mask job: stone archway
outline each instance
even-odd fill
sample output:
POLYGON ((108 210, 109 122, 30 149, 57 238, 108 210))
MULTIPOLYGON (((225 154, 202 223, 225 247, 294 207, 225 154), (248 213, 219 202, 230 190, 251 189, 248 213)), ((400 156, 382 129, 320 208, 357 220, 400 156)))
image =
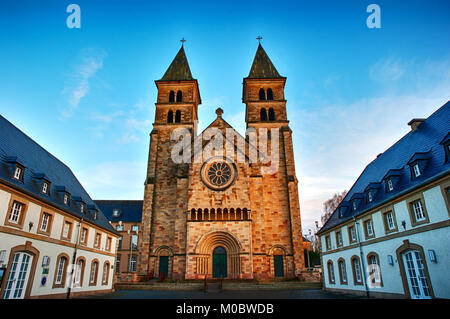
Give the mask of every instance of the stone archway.
POLYGON ((221 253, 226 259, 226 263, 225 272, 220 272, 220 275, 225 278, 239 278, 241 271, 241 259, 240 254, 242 250, 241 244, 239 242, 231 233, 223 231, 213 231, 202 236, 198 242, 195 249, 196 259, 196 274, 201 275, 206 275, 209 277, 213 277, 213 253, 223 249, 221 253))

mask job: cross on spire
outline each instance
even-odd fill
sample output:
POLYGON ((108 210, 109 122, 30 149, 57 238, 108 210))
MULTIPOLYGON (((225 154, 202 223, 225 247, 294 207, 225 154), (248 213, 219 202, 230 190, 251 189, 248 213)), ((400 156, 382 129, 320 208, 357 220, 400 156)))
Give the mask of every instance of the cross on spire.
POLYGON ((256 38, 259 42, 260 44, 260 41, 264 38, 260 36, 259 36, 256 38))
POLYGON ((184 43, 185 42, 187 41, 184 39, 184 36, 180 41, 182 44, 183 47, 184 43))

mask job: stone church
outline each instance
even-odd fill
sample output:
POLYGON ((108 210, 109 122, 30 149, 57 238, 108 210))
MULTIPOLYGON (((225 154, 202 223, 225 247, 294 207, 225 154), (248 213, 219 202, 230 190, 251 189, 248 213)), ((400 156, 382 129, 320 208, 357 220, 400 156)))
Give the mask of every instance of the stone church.
POLYGON ((257 132, 257 138, 244 137, 232 129, 223 117, 224 111, 220 108, 216 110, 217 118, 208 126, 224 133, 223 151, 216 148, 202 154, 212 143, 197 132, 198 109, 201 99, 198 82, 192 76, 183 45, 162 78, 155 82, 158 91, 153 129, 150 134, 149 156, 142 213, 142 228, 139 238, 139 259, 137 263, 137 278, 159 277, 163 272, 165 278, 180 279, 223 278, 228 279, 265 279, 277 277, 296 277, 304 268, 304 261, 297 179, 295 175, 292 135, 287 116, 284 92, 286 77, 280 76, 260 43, 249 74, 244 80, 242 100, 246 107, 245 120, 248 128, 257 132), (188 162, 179 163, 173 160, 173 150, 177 141, 172 137, 177 129, 184 129, 190 142, 200 147, 189 148, 188 162), (267 142, 267 149, 276 155, 276 170, 264 170, 265 165, 258 154, 256 161, 251 161, 250 152, 260 153, 258 141, 264 137, 267 142), (231 130, 236 134, 229 139, 225 131, 231 130))

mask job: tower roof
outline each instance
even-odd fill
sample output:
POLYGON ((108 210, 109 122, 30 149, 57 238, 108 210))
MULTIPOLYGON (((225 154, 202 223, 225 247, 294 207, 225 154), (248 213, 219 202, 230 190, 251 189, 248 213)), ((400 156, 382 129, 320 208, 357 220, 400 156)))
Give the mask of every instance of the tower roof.
POLYGON ((172 62, 169 67, 160 81, 172 81, 189 80, 193 80, 193 78, 189 66, 185 53, 183 45, 182 45, 179 51, 172 62))
POLYGON ((257 50, 255 55, 251 69, 248 78, 252 78, 256 79, 263 78, 282 78, 276 69, 265 51, 260 43, 257 50))

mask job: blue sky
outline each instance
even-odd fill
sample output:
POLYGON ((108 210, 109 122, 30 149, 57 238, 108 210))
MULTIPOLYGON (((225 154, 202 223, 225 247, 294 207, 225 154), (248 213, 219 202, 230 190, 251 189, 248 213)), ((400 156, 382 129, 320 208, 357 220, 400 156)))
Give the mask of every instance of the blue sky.
POLYGON ((257 35, 263 36, 262 44, 280 74, 287 77, 286 92, 288 117, 293 130, 295 156, 304 232, 320 219, 322 202, 337 192, 349 188, 369 162, 409 131, 407 123, 412 117, 426 117, 450 99, 450 3, 446 1, 374 1, 339 0, 331 1, 144 1, 5 1, 0 1, 0 113, 69 166, 94 199, 141 199, 157 92, 154 81, 161 78, 180 47, 180 38, 186 38, 185 49, 193 75, 199 82, 202 101, 198 115, 204 129, 214 118, 217 106, 224 108, 224 118, 241 132, 245 129, 244 106, 241 101, 242 79, 247 76, 257 47, 257 35), (366 7, 373 2, 381 7, 381 29, 368 29, 366 7), (66 8, 72 2, 81 7, 81 29, 68 29, 66 8))

